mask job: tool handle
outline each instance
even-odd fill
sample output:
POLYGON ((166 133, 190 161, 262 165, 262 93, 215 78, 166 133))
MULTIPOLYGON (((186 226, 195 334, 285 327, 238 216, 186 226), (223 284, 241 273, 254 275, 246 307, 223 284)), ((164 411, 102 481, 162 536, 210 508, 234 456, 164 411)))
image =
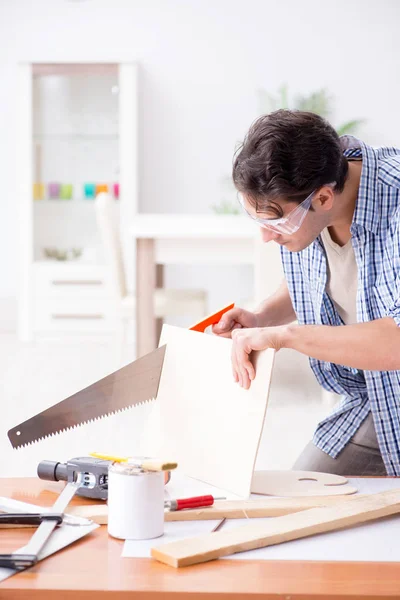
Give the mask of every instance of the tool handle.
POLYGON ((219 311, 207 317, 200 322, 190 327, 190 330, 201 332, 204 332, 206 328, 210 326, 219 322, 223 314, 234 307, 234 304, 230 304, 219 311))
POLYGON ((133 458, 128 461, 129 464, 136 465, 141 468, 148 471, 169 471, 177 468, 178 464, 175 462, 162 461, 157 459, 148 459, 140 460, 133 458))
POLYGON ((109 461, 123 463, 128 461, 130 457, 120 457, 96 452, 93 452, 89 453, 90 456, 99 459, 109 461))
POLYGON ((60 513, 50 513, 52 514, 44 513, 40 514, 40 513, 35 514, 29 513, 2 513, 0 516, 0 525, 40 525, 43 521, 48 520, 56 521, 57 524, 61 524, 63 521, 63 515, 60 513))
POLYGON ((200 496, 188 498, 180 499, 176 499, 176 510, 180 510, 193 508, 200 507, 212 506, 214 502, 214 497, 211 495, 206 495, 204 496, 200 496))
POLYGON ((19 571, 31 567, 37 563, 38 559, 36 555, 30 554, 17 554, 0 554, 0 567, 4 568, 15 569, 19 571))
POLYGON ((109 455, 94 452, 89 455, 99 459, 107 460, 115 462, 123 463, 127 463, 133 466, 149 471, 169 471, 177 468, 177 463, 170 461, 163 461, 155 458, 129 457, 121 457, 109 455))

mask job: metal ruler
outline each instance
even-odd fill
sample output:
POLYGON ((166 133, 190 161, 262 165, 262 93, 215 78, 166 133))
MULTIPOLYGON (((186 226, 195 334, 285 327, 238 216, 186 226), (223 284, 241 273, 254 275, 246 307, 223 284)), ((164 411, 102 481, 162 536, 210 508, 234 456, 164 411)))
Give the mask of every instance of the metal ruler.
MULTIPOLYGON (((52 507, 43 509, 36 507, 36 512, 44 511, 44 518, 27 545, 8 555, 0 555, 0 582, 14 574, 34 565, 40 560, 75 541, 98 527, 98 525, 86 519, 75 520, 67 522, 53 532, 59 522, 60 515, 68 505, 81 484, 81 479, 78 475, 77 481, 68 483, 52 507)), ((26 512, 31 512, 33 505, 24 505, 24 503, 18 503, 21 510, 25 507, 26 512)))

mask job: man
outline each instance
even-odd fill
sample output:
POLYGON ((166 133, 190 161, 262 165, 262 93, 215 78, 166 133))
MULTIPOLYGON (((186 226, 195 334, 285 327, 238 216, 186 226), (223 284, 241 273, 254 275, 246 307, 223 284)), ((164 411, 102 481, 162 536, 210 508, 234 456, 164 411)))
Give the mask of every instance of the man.
POLYGON ((325 389, 343 395, 342 401, 332 414, 318 425, 312 442, 303 451, 293 468, 349 475, 400 475, 400 150, 389 148, 375 149, 350 136, 339 138, 333 128, 322 118, 312 113, 281 110, 256 120, 234 160, 233 178, 243 208, 254 221, 260 225, 263 241, 280 244, 285 279, 280 288, 253 313, 237 308, 227 313, 213 329, 215 334, 233 337, 232 363, 235 380, 246 389, 256 374, 249 358, 252 350, 292 348, 310 357, 310 365, 318 381, 325 389))

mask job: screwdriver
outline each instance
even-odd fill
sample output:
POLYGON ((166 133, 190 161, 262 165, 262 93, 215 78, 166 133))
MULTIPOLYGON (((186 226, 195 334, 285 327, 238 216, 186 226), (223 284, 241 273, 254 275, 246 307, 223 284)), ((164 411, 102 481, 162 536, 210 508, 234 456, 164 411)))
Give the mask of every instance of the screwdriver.
POLYGON ((212 506, 215 500, 223 500, 227 497, 215 497, 211 495, 205 495, 203 496, 198 496, 189 498, 168 500, 164 501, 164 507, 172 511, 176 511, 185 509, 189 509, 201 507, 212 506))

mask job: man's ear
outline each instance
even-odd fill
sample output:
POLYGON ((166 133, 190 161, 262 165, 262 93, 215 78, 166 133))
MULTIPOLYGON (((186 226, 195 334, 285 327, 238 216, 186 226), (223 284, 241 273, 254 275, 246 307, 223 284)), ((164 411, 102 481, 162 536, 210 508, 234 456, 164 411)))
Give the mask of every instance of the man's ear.
POLYGON ((315 208, 319 208, 325 211, 329 211, 332 208, 334 200, 334 193, 331 187, 327 186, 323 186, 316 194, 314 204, 315 208))

